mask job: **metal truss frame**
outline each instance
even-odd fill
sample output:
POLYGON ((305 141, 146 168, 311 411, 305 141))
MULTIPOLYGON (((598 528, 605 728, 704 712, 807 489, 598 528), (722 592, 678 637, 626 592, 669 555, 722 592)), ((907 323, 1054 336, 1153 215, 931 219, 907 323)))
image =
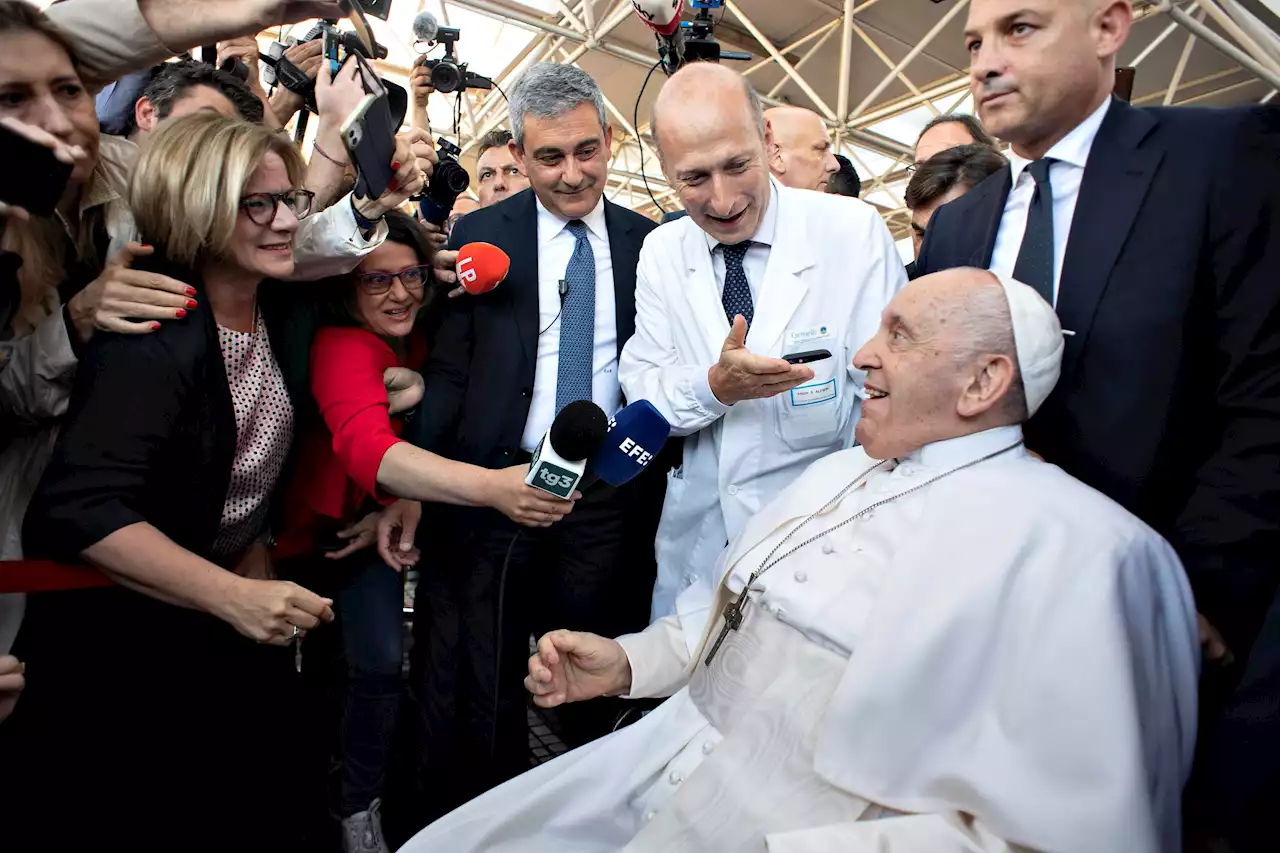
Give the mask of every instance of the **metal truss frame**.
MULTIPOLYGON (((901 199, 912 154, 907 146, 873 130, 879 122, 923 107, 939 115, 945 102, 957 106, 969 88, 967 74, 961 71, 936 81, 912 80, 906 70, 967 7, 970 0, 955 0, 923 38, 895 63, 884 48, 884 38, 858 18, 881 0, 804 0, 831 18, 782 47, 774 43, 740 7, 738 0, 725 0, 727 24, 716 31, 722 43, 767 55, 744 70, 749 77, 769 67, 783 71, 782 80, 760 96, 766 104, 778 105, 781 88, 791 82, 801 94, 793 102, 817 111, 829 128, 835 149, 851 159, 864 179, 864 194, 883 192, 894 204, 877 204, 896 237, 905 236, 909 217, 901 199), (805 73, 811 59, 838 34, 840 39, 839 84, 834 106, 822 97, 805 73), (856 44, 864 45, 885 65, 885 74, 858 104, 850 106, 850 68, 856 44), (890 160, 886 169, 870 170, 864 157, 868 151, 890 160), (896 81, 909 91, 905 96, 881 100, 885 90, 896 81)), ((1169 81, 1162 91, 1137 99, 1137 103, 1192 104, 1264 81, 1270 90, 1261 102, 1271 101, 1280 89, 1280 39, 1276 28, 1280 15, 1272 0, 1135 0, 1135 19, 1166 16, 1170 23, 1151 38, 1131 64, 1140 65, 1180 28, 1185 34, 1182 51, 1169 81), (1190 55, 1200 41, 1235 63, 1231 69, 1198 79, 1184 79, 1190 55)), ((529 63, 548 59, 573 63, 589 52, 601 53, 649 70, 657 59, 609 37, 633 12, 629 0, 556 0, 557 10, 549 15, 513 0, 442 0, 447 24, 449 6, 469 9, 531 32, 535 37, 495 79, 506 89, 529 63)), ((608 101, 606 107, 617 129, 608 187, 608 196, 652 216, 657 212, 650 195, 669 209, 675 207, 674 193, 661 175, 646 121, 634 126, 627 111, 608 101)), ((464 98, 463 149, 471 149, 482 136, 507 120, 504 101, 496 88, 476 104, 464 98)))

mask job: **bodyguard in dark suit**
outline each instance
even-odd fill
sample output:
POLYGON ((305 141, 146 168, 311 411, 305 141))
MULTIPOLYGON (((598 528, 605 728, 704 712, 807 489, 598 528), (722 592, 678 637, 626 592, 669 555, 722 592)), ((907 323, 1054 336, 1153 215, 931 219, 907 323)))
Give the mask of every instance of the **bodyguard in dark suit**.
POLYGON ((1199 610, 1243 663, 1264 622, 1269 623, 1244 676, 1206 658, 1198 793, 1188 801, 1198 820, 1248 850, 1246 814, 1280 779, 1276 647, 1280 609, 1271 608, 1280 571, 1280 120, 1275 109, 1138 109, 1111 98, 1115 56, 1130 29, 1131 9, 1123 0, 973 0, 967 31, 974 99, 988 130, 1013 144, 1011 165, 934 214, 918 262, 921 275, 960 265, 985 267, 1023 279, 1055 304, 1067 336, 1061 379, 1053 395, 1026 427, 1027 446, 1129 508, 1173 542, 1191 577, 1199 610), (1222 695, 1236 689, 1221 711, 1222 695))
MULTIPOLYGON (((479 240, 499 245, 511 258, 510 275, 493 292, 454 300, 439 329, 425 373, 426 391, 414 428, 419 444, 460 460, 494 468, 526 463, 558 411, 572 400, 591 399, 612 416, 624 402, 617 378, 617 359, 635 328, 635 271, 642 242, 655 223, 603 199, 611 142, 600 91, 589 75, 571 65, 540 64, 527 71, 511 92, 514 155, 533 188, 464 217, 455 227, 451 248, 479 240)), ((417 594, 414 673, 417 737, 413 750, 423 762, 407 802, 388 803, 397 835, 418 827, 530 766, 523 676, 532 636, 567 625, 609 636, 645 628, 654 576, 654 536, 665 480, 657 470, 618 490, 599 483, 587 491, 567 517, 545 529, 522 529, 494 510, 425 508, 421 542, 429 562, 417 594)), ((564 741, 573 747, 609 732, 619 711, 607 703, 559 717, 564 741)))

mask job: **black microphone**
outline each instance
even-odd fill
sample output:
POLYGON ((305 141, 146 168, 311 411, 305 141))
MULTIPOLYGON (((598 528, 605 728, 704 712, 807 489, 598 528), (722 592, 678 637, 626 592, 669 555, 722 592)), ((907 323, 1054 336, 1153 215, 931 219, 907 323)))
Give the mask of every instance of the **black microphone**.
POLYGON ((562 499, 569 499, 584 476, 588 460, 601 446, 609 429, 608 419, 600 407, 588 400, 579 400, 569 404, 558 414, 534 453, 525 483, 562 499))

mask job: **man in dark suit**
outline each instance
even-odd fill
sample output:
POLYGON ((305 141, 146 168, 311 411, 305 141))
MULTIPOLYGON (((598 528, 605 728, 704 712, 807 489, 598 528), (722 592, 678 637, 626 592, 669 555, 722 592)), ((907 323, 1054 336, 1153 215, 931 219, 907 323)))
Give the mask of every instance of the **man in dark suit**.
POLYGON ((1280 609, 1272 608, 1280 566, 1280 196, 1280 120, 1275 109, 1137 109, 1111 97, 1115 56, 1128 34, 1133 13, 1125 0, 973 0, 966 33, 975 103, 989 131, 1013 144, 1010 165, 934 215, 919 256, 921 275, 960 265, 984 266, 1034 285, 1054 304, 1068 336, 1058 388, 1025 430, 1028 446, 1137 514, 1174 543, 1193 583, 1207 643, 1197 794, 1188 799, 1191 815, 1244 850, 1250 847, 1245 815, 1280 782, 1280 735, 1277 731, 1277 651, 1280 609), (1225 657, 1215 626, 1241 665, 1240 671, 1224 667, 1225 657))
MULTIPOLYGON (((512 153, 533 187, 460 219, 451 238, 451 249, 475 240, 496 244, 511 257, 510 275, 493 292, 454 299, 441 323, 425 373, 426 391, 410 437, 422 446, 491 469, 526 463, 559 410, 572 400, 591 399, 612 416, 623 404, 616 362, 635 325, 635 282, 639 251, 654 222, 603 199, 611 145, 602 96, 591 76, 573 66, 543 63, 528 70, 511 91, 512 153)), ((414 673, 420 767, 411 809, 415 828, 529 767, 524 674, 531 636, 566 625, 609 636, 645 628, 655 571, 654 536, 665 483, 662 471, 651 471, 621 489, 593 485, 564 519, 544 529, 520 528, 494 510, 426 508, 420 541, 429 561, 416 597, 414 673)), ((571 748, 609 732, 619 710, 607 705, 559 717, 562 737, 571 748)))

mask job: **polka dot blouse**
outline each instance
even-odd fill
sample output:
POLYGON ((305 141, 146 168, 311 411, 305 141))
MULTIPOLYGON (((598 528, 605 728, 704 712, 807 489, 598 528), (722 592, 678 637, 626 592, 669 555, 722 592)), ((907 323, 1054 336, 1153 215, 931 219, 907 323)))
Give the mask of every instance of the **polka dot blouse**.
POLYGON ((272 491, 285 463, 292 439, 294 415, 286 384, 272 352, 265 323, 258 314, 253 332, 239 332, 219 326, 218 335, 232 397, 237 430, 236 450, 218 535, 213 550, 220 556, 232 556, 244 551, 264 529, 272 491))

